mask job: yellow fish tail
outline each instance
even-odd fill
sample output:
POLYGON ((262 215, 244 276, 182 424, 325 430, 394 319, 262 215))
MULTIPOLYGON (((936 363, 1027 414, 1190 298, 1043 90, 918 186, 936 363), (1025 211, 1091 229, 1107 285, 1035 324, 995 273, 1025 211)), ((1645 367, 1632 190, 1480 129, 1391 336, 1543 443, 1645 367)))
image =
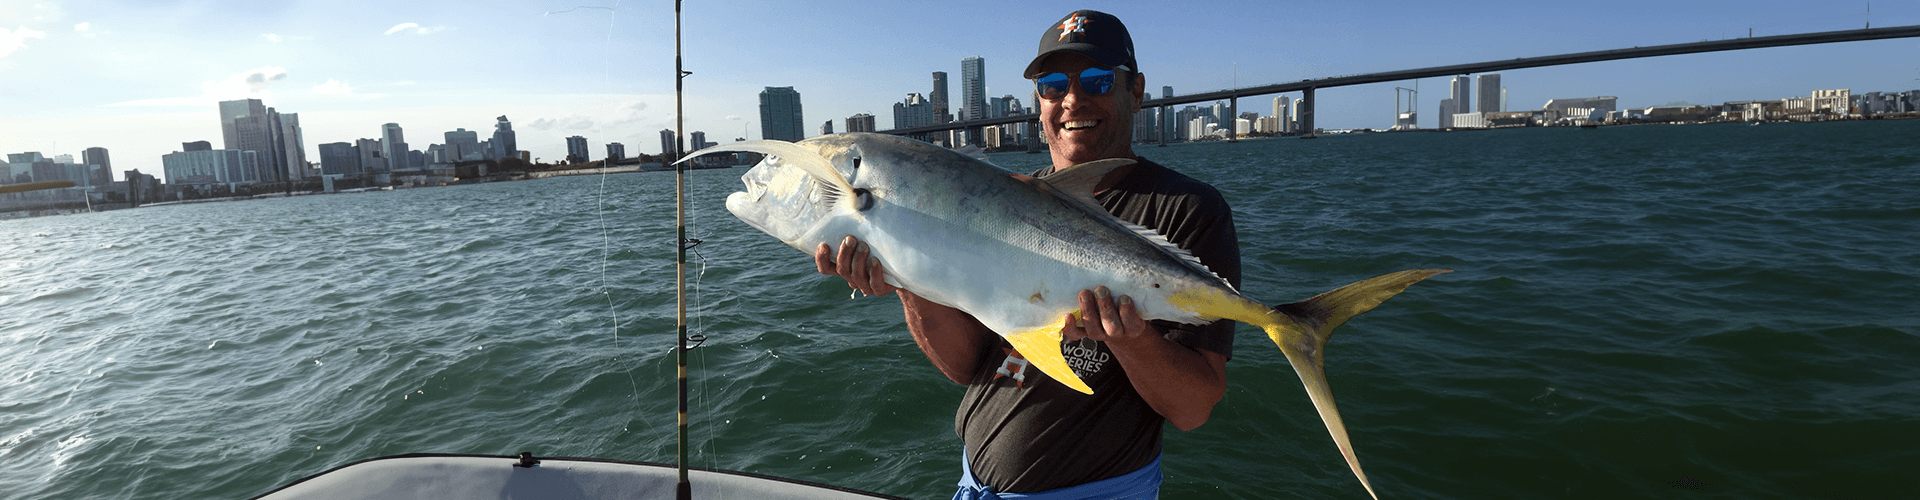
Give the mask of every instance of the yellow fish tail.
POLYGON ((1358 461, 1343 422, 1335 404, 1324 368, 1324 348, 1334 328, 1355 316, 1368 311, 1412 285, 1429 277, 1451 271, 1443 270, 1409 270, 1389 274, 1357 282, 1303 301, 1274 308, 1268 315, 1269 319, 1257 323, 1277 345, 1295 369, 1315 407, 1349 467, 1374 499, 1379 499, 1358 461))

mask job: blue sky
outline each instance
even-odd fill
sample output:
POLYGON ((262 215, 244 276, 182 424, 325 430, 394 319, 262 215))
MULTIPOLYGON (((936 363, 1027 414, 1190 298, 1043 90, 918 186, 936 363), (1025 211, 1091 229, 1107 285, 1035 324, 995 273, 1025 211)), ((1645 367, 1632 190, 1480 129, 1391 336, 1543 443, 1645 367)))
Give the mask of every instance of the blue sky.
MULTIPOLYGON (((672 1, 158 1, 0 0, 0 152, 75 153, 87 147, 108 147, 116 169, 157 173, 161 156, 192 140, 221 141, 215 101, 251 97, 301 117, 309 159, 319 144, 377 137, 382 123, 400 123, 410 145, 419 150, 457 128, 489 132, 497 115, 514 121, 520 147, 548 161, 564 155, 564 136, 582 135, 598 156, 607 142, 624 142, 629 152, 658 153, 660 130, 674 126, 672 1)), ((911 92, 929 93, 931 72, 946 71, 957 103, 961 58, 976 55, 986 58, 989 96, 1014 95, 1030 106, 1030 84, 1018 77, 1045 26, 1074 9, 1095 7, 1127 21, 1150 89, 1170 84, 1180 94, 1331 76, 1658 44, 1767 35, 1920 24, 1920 0, 1841 1, 1489 2, 1011 2, 687 1, 684 5, 687 131, 706 131, 710 139, 759 138, 757 94, 765 86, 792 86, 801 93, 810 131, 831 118, 839 131, 853 113, 873 113, 883 129, 891 123, 891 105, 911 92)), ((1920 89, 1920 38, 1654 58, 1502 72, 1511 109, 1534 109, 1550 98, 1615 95, 1622 107, 1804 96, 1814 89, 1849 88, 1857 92, 1920 89)), ((1409 81, 1319 91, 1319 125, 1326 128, 1388 127, 1392 120, 1395 86, 1413 87, 1409 81)), ((1446 83, 1437 77, 1421 81, 1423 125, 1430 126, 1446 83)), ((1242 99, 1240 110, 1267 113, 1270 97, 1242 99)))

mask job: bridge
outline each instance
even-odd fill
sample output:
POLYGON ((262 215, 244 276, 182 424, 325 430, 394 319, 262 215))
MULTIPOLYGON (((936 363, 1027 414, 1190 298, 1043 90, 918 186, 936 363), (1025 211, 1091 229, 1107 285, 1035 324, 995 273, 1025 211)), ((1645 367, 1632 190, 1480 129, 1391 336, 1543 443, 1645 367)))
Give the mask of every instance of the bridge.
MULTIPOLYGON (((1293 82, 1151 99, 1142 102, 1142 109, 1160 108, 1164 117, 1167 107, 1209 101, 1224 100, 1292 92, 1303 92, 1297 104, 1300 129, 1314 131, 1313 106, 1314 92, 1318 89, 1434 77, 1462 75, 1517 69, 1686 54, 1898 38, 1920 37, 1920 25, 1717 40, 1534 57, 1304 80, 1293 82)), ((1038 114, 1030 113, 1004 117, 880 131, 896 135, 922 136, 932 132, 1025 122, 1038 122, 1038 114)))

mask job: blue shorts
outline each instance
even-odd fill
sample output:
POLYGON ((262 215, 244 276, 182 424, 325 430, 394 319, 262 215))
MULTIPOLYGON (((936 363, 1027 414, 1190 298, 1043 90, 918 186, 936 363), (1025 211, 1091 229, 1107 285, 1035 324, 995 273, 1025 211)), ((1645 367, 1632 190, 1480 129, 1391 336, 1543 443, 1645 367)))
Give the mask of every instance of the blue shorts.
POLYGON ((963 473, 953 500, 1062 500, 1085 499, 1144 500, 1157 499, 1159 488, 1163 480, 1160 457, 1156 457, 1151 463, 1135 471, 1119 476, 1089 483, 1033 493, 998 493, 978 482, 971 471, 969 460, 963 451, 962 463, 963 473))

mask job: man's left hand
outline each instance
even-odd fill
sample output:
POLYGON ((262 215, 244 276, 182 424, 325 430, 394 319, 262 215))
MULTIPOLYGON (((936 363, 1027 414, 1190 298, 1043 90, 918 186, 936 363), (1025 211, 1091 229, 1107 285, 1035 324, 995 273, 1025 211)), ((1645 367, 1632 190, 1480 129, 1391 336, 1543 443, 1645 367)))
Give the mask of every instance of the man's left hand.
POLYGON ((1080 313, 1078 319, 1070 312, 1060 334, 1070 341, 1086 338, 1104 342, 1125 342, 1150 338, 1158 338, 1162 335, 1139 315, 1129 296, 1112 297, 1108 287, 1101 286, 1091 290, 1082 290, 1078 295, 1080 313))

